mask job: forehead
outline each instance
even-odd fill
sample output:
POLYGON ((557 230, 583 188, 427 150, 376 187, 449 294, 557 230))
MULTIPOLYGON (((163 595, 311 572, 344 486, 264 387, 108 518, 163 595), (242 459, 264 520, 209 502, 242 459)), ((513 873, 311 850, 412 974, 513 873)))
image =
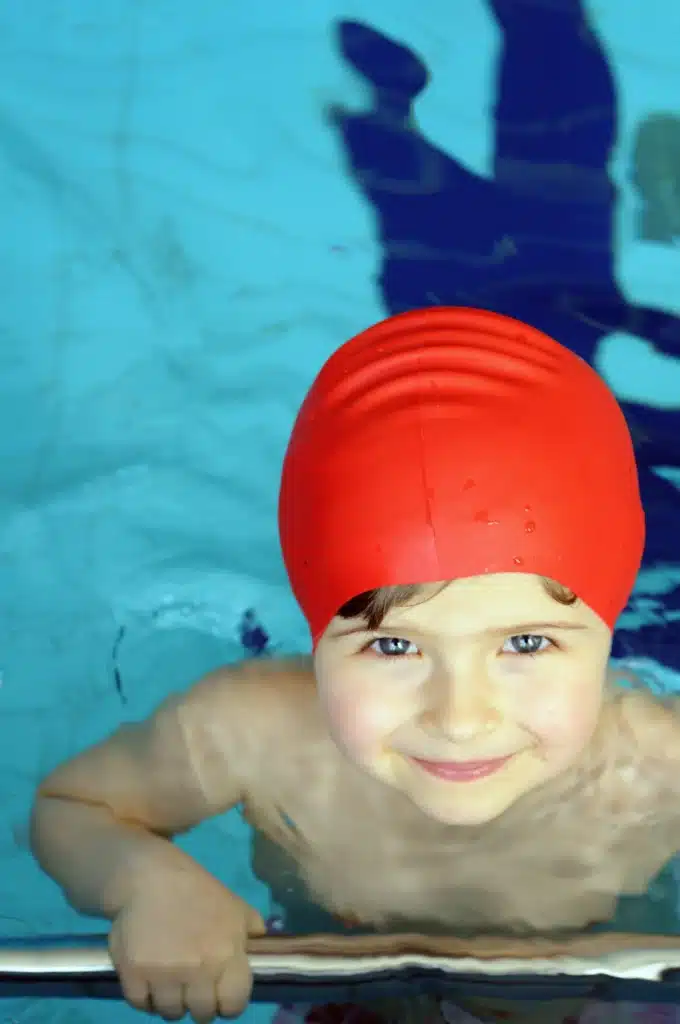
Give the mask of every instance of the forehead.
POLYGON ((483 629, 502 628, 503 624, 522 620, 551 622, 557 620, 582 624, 599 623, 598 617, 580 601, 570 606, 559 604, 548 594, 540 576, 524 573, 502 573, 459 579, 446 583, 423 585, 416 596, 406 604, 393 608, 384 619, 383 626, 396 626, 401 623, 431 631, 442 630, 450 632, 454 623, 456 633, 476 632, 483 629))

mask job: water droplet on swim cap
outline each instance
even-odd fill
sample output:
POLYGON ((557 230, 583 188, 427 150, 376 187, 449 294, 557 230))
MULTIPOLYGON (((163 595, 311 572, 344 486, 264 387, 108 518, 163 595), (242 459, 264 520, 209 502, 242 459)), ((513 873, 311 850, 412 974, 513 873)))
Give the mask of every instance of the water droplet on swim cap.
POLYGON ((531 520, 527 520, 524 525, 524 529, 526 533, 533 533, 536 528, 536 523, 531 520))

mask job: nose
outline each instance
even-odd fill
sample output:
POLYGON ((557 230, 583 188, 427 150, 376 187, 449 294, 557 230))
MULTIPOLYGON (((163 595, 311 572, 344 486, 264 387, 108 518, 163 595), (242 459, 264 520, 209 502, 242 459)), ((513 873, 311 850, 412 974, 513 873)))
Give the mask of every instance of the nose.
POLYGON ((494 730, 503 716, 495 703, 493 688, 481 667, 468 666, 455 671, 442 671, 432 682, 431 695, 425 723, 453 742, 463 743, 494 730))

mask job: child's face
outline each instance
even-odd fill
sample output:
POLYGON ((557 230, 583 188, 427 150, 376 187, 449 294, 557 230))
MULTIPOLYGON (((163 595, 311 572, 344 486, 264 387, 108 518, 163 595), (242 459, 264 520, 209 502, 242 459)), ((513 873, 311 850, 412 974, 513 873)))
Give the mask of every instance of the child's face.
POLYGON ((512 573, 460 579, 445 586, 427 585, 413 602, 390 611, 378 630, 369 633, 363 620, 335 617, 319 642, 314 660, 320 695, 334 739, 347 756, 368 773, 403 792, 429 816, 446 824, 477 825, 493 820, 523 795, 573 765, 591 738, 599 717, 612 633, 602 620, 581 601, 566 607, 548 596, 538 576, 512 573))

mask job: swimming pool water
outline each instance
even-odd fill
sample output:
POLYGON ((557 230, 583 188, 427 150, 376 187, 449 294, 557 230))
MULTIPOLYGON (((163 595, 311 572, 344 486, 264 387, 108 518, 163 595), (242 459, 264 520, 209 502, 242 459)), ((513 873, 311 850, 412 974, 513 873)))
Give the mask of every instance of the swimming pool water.
MULTIPOLYGON (((241 656, 308 648, 304 624, 287 590, 274 527, 279 463, 295 410, 318 367, 339 343, 387 313, 434 304, 477 304, 523 318, 566 342, 597 367, 616 390, 634 429, 650 537, 640 584, 617 633, 615 655, 635 662, 662 688, 680 689, 680 642, 673 624, 680 616, 680 70, 677 63, 680 11, 670 0, 650 0, 624 10, 613 0, 429 0, 417 5, 387 0, 275 3, 165 0, 36 0, 0 6, 0 141, 3 229, 0 235, 0 453, 2 461, 0 568, 0 759, 3 934, 20 935, 92 929, 69 911, 27 853, 26 816, 32 785, 56 762, 219 663, 241 656)), ((211 869, 266 911, 269 896, 249 871, 247 829, 234 814, 205 825, 185 841, 211 869)), ((5 1007, 17 1019, 94 1018, 88 1005, 22 1003, 5 1007)), ((665 928, 677 924, 672 869, 658 915, 665 928)), ((96 1018, 135 1019, 123 1006, 99 1006, 96 1018)))

